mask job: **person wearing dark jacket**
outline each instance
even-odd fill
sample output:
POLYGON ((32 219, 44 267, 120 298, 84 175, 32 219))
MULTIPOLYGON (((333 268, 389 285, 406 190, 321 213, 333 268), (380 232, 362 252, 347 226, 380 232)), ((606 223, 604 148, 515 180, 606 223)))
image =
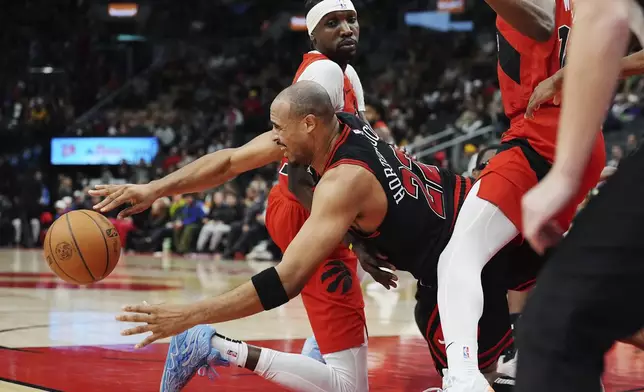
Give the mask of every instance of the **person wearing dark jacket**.
POLYGON ((238 221, 241 221, 242 217, 241 210, 236 197, 234 194, 229 194, 224 197, 223 193, 219 192, 214 194, 213 199, 213 205, 208 216, 204 221, 204 225, 199 234, 197 242, 197 252, 203 252, 206 245, 208 242, 208 249, 212 254, 216 251, 225 234, 231 232, 231 224, 238 221))
POLYGON ((243 221, 231 225, 231 230, 228 241, 228 247, 222 256, 225 259, 238 258, 238 255, 244 255, 249 252, 256 243, 268 236, 266 228, 263 223, 263 213, 266 207, 266 198, 260 197, 253 204, 248 207, 243 221))

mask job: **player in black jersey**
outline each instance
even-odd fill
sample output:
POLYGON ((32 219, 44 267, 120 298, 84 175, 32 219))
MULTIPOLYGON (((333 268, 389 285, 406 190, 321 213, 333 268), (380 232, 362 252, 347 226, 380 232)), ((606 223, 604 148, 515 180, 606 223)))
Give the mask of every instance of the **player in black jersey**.
MULTIPOLYGON (((311 216, 279 265, 254 276, 252 281, 222 296, 183 307, 174 305, 130 306, 126 308, 131 314, 121 316, 119 320, 148 323, 124 332, 129 335, 154 331, 141 345, 179 333, 197 324, 214 323, 242 317, 278 306, 296 295, 329 248, 335 246, 349 229, 362 235, 372 251, 385 253, 401 269, 412 270, 424 284, 419 299, 419 306, 430 314, 436 307, 436 294, 423 295, 434 283, 435 260, 448 238, 460 202, 472 181, 435 167, 417 163, 378 139, 365 123, 353 116, 333 113, 326 91, 313 82, 299 82, 281 94, 273 104, 272 115, 275 131, 261 135, 244 147, 207 156, 161 180, 171 189, 196 189, 225 181, 239 173, 280 159, 283 154, 293 161, 312 166, 322 174, 314 195, 311 216)), ((113 208, 126 201, 131 202, 130 212, 144 210, 148 201, 155 199, 154 184, 107 187, 101 192, 108 197, 101 207, 113 208)), ((491 340, 507 333, 507 305, 501 293, 499 320, 493 327, 499 335, 491 334, 487 326, 481 325, 482 339, 491 340)), ((435 327, 437 318, 424 317, 419 323, 427 340, 441 339, 435 327)), ((261 349, 249 346, 246 367, 254 371, 261 349)))

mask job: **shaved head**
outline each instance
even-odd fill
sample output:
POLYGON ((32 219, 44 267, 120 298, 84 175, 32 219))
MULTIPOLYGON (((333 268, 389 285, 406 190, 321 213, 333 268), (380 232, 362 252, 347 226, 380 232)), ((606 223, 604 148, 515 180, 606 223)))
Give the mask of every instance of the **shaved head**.
POLYGON ((300 81, 283 90, 275 99, 271 106, 270 115, 276 142, 283 150, 285 156, 290 162, 309 165, 314 161, 321 151, 325 151, 331 141, 339 132, 340 125, 335 114, 335 110, 326 89, 316 82, 308 81, 300 81))
POLYGON ((284 90, 275 98, 275 102, 279 102, 288 103, 290 115, 295 118, 302 118, 308 115, 312 115, 327 123, 333 120, 335 112, 334 108, 326 89, 316 82, 310 81, 300 81, 290 86, 284 90))

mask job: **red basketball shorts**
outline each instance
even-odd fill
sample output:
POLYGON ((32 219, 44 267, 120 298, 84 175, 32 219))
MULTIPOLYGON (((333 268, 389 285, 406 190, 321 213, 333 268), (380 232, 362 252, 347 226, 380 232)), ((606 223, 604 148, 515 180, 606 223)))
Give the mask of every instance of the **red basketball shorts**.
MULTIPOLYGON (((301 292, 302 299, 316 339, 322 354, 333 353, 366 344, 366 323, 364 311, 364 303, 360 283, 356 273, 358 259, 347 247, 341 245, 323 262, 301 292)), ((283 253, 305 222, 309 215, 308 211, 298 202, 284 193, 280 185, 275 185, 269 193, 266 214, 266 227, 271 237, 283 253)))
MULTIPOLYGON (((479 178, 480 186, 477 196, 494 204, 510 219, 518 230, 522 230, 522 222, 521 199, 539 180, 537 167, 547 166, 546 173, 549 168, 549 163, 534 151, 527 150, 518 146, 514 146, 501 151, 491 159, 479 178)), ((563 230, 568 230, 579 205, 598 182, 605 163, 605 152, 603 148, 603 143, 597 143, 594 151, 587 165, 579 190, 571 202, 557 215, 556 219, 563 230)), ((546 175, 543 172, 540 176, 546 175)))

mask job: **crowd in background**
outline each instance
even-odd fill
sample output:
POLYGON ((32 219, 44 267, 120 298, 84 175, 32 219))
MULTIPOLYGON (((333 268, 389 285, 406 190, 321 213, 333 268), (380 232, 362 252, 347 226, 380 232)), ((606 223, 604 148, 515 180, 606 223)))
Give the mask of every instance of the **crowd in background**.
MULTIPOLYGON (((29 0, 31 6, 53 7, 58 10, 54 36, 45 29, 8 29, 13 35, 1 38, 0 45, 6 55, 0 62, 0 99, 0 134, 18 141, 0 149, 0 245, 38 246, 52 221, 69 210, 90 208, 99 201, 87 195, 87 190, 96 183, 124 182, 145 183, 161 177, 208 153, 241 145, 269 128, 268 109, 272 98, 291 81, 303 54, 310 48, 304 33, 291 32, 267 39, 252 40, 232 48, 216 44, 205 46, 180 42, 148 50, 130 62, 127 73, 122 54, 96 50, 93 44, 100 36, 86 18, 74 18, 73 9, 84 2, 64 1, 57 6, 29 0), (156 136, 161 149, 153 161, 95 168, 77 167, 65 169, 48 165, 47 141, 53 136, 156 136), (50 73, 42 69, 52 57, 59 59, 50 73)), ((490 125, 496 126, 495 139, 506 126, 496 75, 496 40, 493 30, 442 33, 421 29, 391 29, 383 32, 366 24, 362 31, 359 54, 354 64, 362 80, 369 108, 389 127, 397 144, 404 147, 446 129, 454 129, 457 137, 490 125)), ((276 179, 276 167, 268 167, 243 175, 230 183, 207 192, 159 199, 148 211, 128 219, 117 219, 118 210, 108 215, 120 233, 126 249, 138 252, 171 251, 186 255, 204 253, 227 259, 248 258, 266 260, 279 258, 279 250, 270 242, 263 222, 267 192, 276 179)), ((621 84, 604 130, 616 132, 610 141, 608 165, 617 166, 620 159, 637 147, 640 134, 619 131, 641 120, 644 79, 634 77, 621 84)), ((467 142, 456 160, 445 150, 424 159, 467 175, 472 170, 478 151, 496 140, 473 139, 467 142)))

